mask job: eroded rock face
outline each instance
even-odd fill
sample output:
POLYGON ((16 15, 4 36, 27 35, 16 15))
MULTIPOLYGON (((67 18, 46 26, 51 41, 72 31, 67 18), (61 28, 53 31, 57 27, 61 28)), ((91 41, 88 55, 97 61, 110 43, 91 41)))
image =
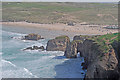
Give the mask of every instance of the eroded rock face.
POLYGON ((64 57, 65 56, 68 58, 77 58, 77 43, 70 43, 67 47, 65 51, 64 57))
POLYGON ((81 48, 82 50, 82 41, 78 40, 80 41, 77 40, 75 41, 73 41, 69 43, 65 51, 64 57, 65 56, 68 58, 77 58, 77 54, 80 50, 81 48))
POLYGON ((61 36, 57 37, 54 39, 48 41, 46 49, 48 51, 65 51, 65 50, 67 46, 70 42, 70 40, 68 36, 61 36))
POLYGON ((111 51, 102 57, 100 56, 95 59, 95 61, 91 62, 88 66, 86 76, 85 78, 118 78, 119 76, 118 77, 119 74, 117 69, 118 67, 117 68, 118 62, 118 61, 115 54, 114 50, 112 49, 111 51))
POLYGON ((67 47, 64 55, 68 58, 76 58, 77 53, 80 52, 80 54, 83 58, 84 56, 85 62, 85 63, 81 65, 83 65, 83 69, 87 69, 87 72, 85 77, 86 79, 89 78, 118 78, 119 76, 118 64, 118 60, 115 52, 112 46, 109 51, 110 52, 105 53, 104 50, 103 51, 100 47, 99 49, 99 44, 97 44, 94 40, 86 39, 83 38, 83 39, 79 37, 76 37, 76 39, 74 37, 74 41, 73 45, 71 42, 67 47), (81 40, 84 42, 78 42, 80 41, 77 42, 76 40, 81 40))
POLYGON ((22 39, 25 40, 35 40, 36 41, 40 39, 45 39, 40 36, 41 35, 30 33, 32 34, 29 34, 23 37, 22 39))
POLYGON ((43 50, 44 50, 44 46, 39 46, 41 47, 35 46, 31 47, 28 47, 24 49, 23 48, 23 52, 25 50, 40 50, 38 49, 43 50))
POLYGON ((120 80, 120 40, 118 41, 114 41, 112 45, 115 51, 117 57, 118 63, 118 68, 119 76, 119 80, 120 80))

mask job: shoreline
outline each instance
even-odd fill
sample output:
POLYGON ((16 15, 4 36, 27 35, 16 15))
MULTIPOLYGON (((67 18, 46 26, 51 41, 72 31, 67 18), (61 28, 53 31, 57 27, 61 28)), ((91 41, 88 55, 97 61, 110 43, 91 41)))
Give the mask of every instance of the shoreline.
POLYGON ((2 23, 3 30, 5 26, 6 28, 6 26, 11 29, 11 32, 13 28, 15 33, 16 32, 19 31, 17 32, 30 33, 30 32, 34 33, 34 32, 46 37, 46 38, 48 37, 52 38, 60 35, 66 35, 70 37, 73 37, 75 35, 103 35, 109 33, 115 33, 119 31, 117 29, 113 30, 112 29, 108 29, 102 28, 105 26, 100 26, 96 25, 94 25, 99 27, 89 27, 92 25, 83 25, 77 24, 73 26, 71 26, 64 24, 56 23, 58 24, 41 24, 35 23, 19 22, 0 22, 1 25, 2 23), (17 31, 14 29, 18 29, 17 31), (23 30, 20 29, 24 28, 23 29, 23 30))

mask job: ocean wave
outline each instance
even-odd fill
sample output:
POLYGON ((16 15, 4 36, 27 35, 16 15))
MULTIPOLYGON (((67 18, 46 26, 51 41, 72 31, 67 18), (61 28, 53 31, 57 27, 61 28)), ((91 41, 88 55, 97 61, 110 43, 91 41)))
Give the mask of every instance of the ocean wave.
POLYGON ((28 69, 24 68, 24 70, 27 72, 25 73, 31 74, 29 75, 36 77, 34 78, 39 78, 37 76, 32 74, 28 69))
POLYGON ((21 35, 19 38, 19 36, 17 37, 10 37, 13 39, 21 40, 22 39, 21 35))
POLYGON ((27 34, 20 33, 10 32, 2 30, 3 35, 5 33, 6 33, 10 35, 17 35, 22 36, 27 34))
POLYGON ((3 78, 10 78, 11 77, 11 78, 28 78, 29 77, 29 78, 39 78, 36 75, 33 75, 29 70, 25 68, 21 68, 17 66, 11 62, 6 60, 2 60, 2 66, 4 68, 7 66, 8 69, 2 69, 2 73, 4 74, 2 76, 3 76, 3 78), (13 69, 9 68, 8 66, 13 66, 13 69), (9 74, 9 75, 6 75, 6 74, 9 74), (9 74, 10 72, 11 74, 9 74), (6 65, 5 65, 6 64, 6 65), (8 64, 8 65, 7 64, 8 64))
POLYGON ((36 53, 37 54, 43 50, 38 49, 40 50, 23 50, 26 48, 20 50, 23 51, 29 52, 29 54, 35 54, 36 53))
POLYGON ((3 65, 5 63, 6 63, 10 64, 15 67, 16 67, 16 65, 9 61, 5 60, 1 60, 3 65))
MULTIPOLYGON (((64 55, 64 52, 61 51, 46 51, 45 49, 43 52, 42 50, 25 50, 26 52, 29 52, 29 54, 50 54, 51 56, 49 56, 49 57, 53 57, 54 56, 55 57, 55 56, 63 56, 64 55)), ((23 49, 20 49, 23 50, 23 49)), ((47 57, 48 57, 48 56, 47 57)))

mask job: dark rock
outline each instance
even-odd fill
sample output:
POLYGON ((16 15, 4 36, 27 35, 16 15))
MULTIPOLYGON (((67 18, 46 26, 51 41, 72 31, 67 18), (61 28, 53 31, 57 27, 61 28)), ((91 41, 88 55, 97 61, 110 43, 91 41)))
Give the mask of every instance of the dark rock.
POLYGON ((83 74, 85 73, 80 73, 83 74))
POLYGON ((40 47, 37 46, 33 46, 33 50, 36 50, 40 47))
POLYGON ((45 46, 41 46, 37 49, 45 50, 44 47, 45 46))
POLYGON ((68 23, 67 24, 67 25, 72 26, 76 25, 75 24, 75 23, 70 22, 68 23))
POLYGON ((61 36, 57 37, 54 39, 48 41, 47 44, 46 50, 49 51, 65 51, 66 48, 70 41, 69 37, 67 36, 61 36))
POLYGON ((23 51, 26 50, 40 50, 38 49, 43 50, 44 50, 44 46, 39 46, 41 47, 35 46, 31 47, 30 47, 23 49, 23 51))
POLYGON ((86 70, 87 69, 87 65, 83 65, 83 68, 81 69, 86 70))
POLYGON ((112 50, 112 52, 108 53, 112 55, 107 55, 103 57, 102 56, 102 60, 101 62, 99 58, 96 58, 96 60, 89 64, 87 69, 86 78, 116 78, 118 74, 119 74, 117 69, 118 61, 114 52, 114 50, 112 50))
POLYGON ((34 49, 31 47, 29 47, 24 50, 26 50, 30 49, 30 50, 34 49))
POLYGON ((86 65, 85 64, 84 61, 81 65, 82 66, 86 65))
POLYGON ((30 34, 29 34, 23 37, 22 39, 25 40, 35 40, 36 41, 40 39, 45 39, 40 36, 40 35, 32 33, 30 34))

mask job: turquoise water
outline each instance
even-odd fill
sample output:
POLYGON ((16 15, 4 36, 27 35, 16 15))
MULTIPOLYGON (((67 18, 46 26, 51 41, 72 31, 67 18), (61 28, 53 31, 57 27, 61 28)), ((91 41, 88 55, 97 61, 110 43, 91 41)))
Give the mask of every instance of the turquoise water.
POLYGON ((38 46, 42 46, 46 47, 47 43, 47 41, 50 39, 45 39, 37 41, 28 41, 18 39, 22 36, 27 35, 25 34, 15 33, 13 32, 9 32, 9 29, 8 31, 2 30, 2 65, 2 77, 5 78, 83 78, 84 76, 85 75, 80 73, 85 73, 82 69, 81 63, 83 62, 83 58, 69 59, 68 59, 63 56, 64 54, 64 52, 60 51, 37 51, 39 50, 31 51, 32 50, 25 51, 21 50, 27 47, 33 46, 34 45, 38 46), (13 37, 15 38, 10 38, 13 37))

